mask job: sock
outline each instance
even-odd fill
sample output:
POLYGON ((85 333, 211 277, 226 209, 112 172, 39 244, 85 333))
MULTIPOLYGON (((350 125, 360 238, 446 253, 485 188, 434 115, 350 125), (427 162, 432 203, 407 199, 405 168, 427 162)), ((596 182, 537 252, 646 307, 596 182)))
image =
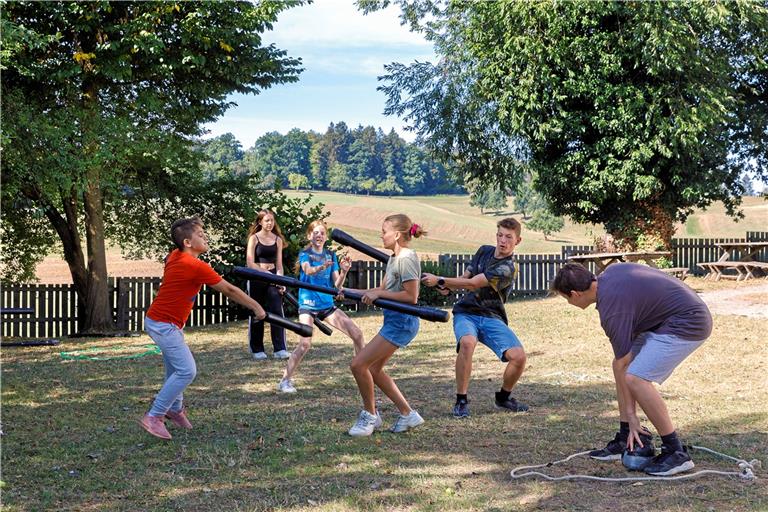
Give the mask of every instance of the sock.
POLYGON ((468 402, 467 394, 458 394, 457 392, 456 397, 456 401, 457 403, 461 401, 468 402))
POLYGON ((673 451, 683 451, 683 447, 682 444, 678 438, 675 430, 669 434, 661 436, 662 444, 667 447, 673 451))
POLYGON ((510 391, 506 391, 502 388, 500 391, 495 393, 496 400, 499 402, 504 402, 508 400, 510 396, 511 392, 510 391))
POLYGON ((629 424, 628 422, 620 421, 620 426, 619 433, 620 439, 627 440, 629 436, 629 424))

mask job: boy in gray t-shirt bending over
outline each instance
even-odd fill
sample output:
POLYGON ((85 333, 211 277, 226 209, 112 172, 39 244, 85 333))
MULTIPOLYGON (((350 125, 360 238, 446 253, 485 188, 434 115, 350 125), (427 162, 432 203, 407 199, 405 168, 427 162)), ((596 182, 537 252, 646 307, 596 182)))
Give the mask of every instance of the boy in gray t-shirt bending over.
POLYGON ((570 263, 559 269, 551 288, 567 299, 570 304, 584 309, 592 304, 596 304, 602 327, 609 338, 614 352, 613 370, 620 413, 620 431, 604 449, 591 452, 589 456, 601 460, 620 459, 625 446, 631 451, 637 442, 640 446, 651 441, 649 433, 643 430, 636 415, 636 402, 641 407, 660 435, 663 443, 662 450, 644 470, 647 474, 667 476, 689 470, 695 466, 678 438, 665 404, 652 382, 663 383, 678 365, 708 338, 712 329, 712 317, 707 307, 694 291, 677 279, 651 267, 632 263, 611 264, 598 278, 580 264, 570 263))

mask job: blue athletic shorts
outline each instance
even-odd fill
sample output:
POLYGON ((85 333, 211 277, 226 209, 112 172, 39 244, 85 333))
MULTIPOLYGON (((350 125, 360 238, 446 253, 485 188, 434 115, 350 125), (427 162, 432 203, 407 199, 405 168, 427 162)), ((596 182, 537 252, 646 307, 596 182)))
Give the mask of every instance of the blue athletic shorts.
POLYGON ((418 331, 419 325, 419 317, 384 309, 384 323, 378 334, 397 347, 402 348, 408 345, 415 337, 418 331))
POLYGON ((667 334, 659 334, 652 332, 644 332, 636 337, 631 350, 634 357, 627 370, 628 374, 634 375, 648 381, 663 383, 681 362, 703 344, 704 340, 691 341, 683 339, 675 335, 667 334))
POLYGON ((472 336, 493 351, 502 362, 507 361, 503 353, 512 348, 522 348, 522 344, 512 330, 501 320, 497 318, 461 313, 453 315, 453 323, 456 340, 456 351, 459 352, 461 338, 465 336, 472 336))

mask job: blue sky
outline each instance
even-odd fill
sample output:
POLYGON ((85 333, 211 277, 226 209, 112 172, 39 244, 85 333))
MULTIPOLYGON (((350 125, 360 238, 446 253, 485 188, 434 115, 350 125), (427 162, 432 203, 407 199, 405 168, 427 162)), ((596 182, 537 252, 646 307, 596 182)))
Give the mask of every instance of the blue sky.
POLYGON ((258 137, 270 131, 285 133, 292 128, 324 132, 331 122, 345 121, 350 127, 370 125, 389 131, 392 127, 407 140, 413 140, 413 135, 404 131, 402 119, 382 115, 386 95, 376 90, 379 83, 376 77, 384 73, 383 65, 393 62, 409 63, 415 60, 434 60, 433 47, 421 37, 399 24, 399 9, 393 6, 385 10, 366 15, 358 11, 351 0, 317 0, 312 4, 290 9, 280 14, 273 31, 264 35, 265 42, 287 51, 290 56, 302 58, 304 69, 297 83, 278 85, 257 95, 234 95, 231 99, 237 103, 218 121, 207 126, 210 137, 229 132, 234 134, 245 150, 250 148, 258 137))

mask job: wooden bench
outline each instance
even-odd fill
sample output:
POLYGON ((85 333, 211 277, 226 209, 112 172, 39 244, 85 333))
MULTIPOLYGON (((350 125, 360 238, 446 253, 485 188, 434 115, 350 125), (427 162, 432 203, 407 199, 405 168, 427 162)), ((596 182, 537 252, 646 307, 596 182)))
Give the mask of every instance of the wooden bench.
POLYGON ((759 272, 763 274, 764 279, 768 280, 768 262, 750 261, 746 261, 742 263, 749 277, 754 278, 758 278, 759 276, 754 274, 754 270, 758 270, 759 272))
POLYGON ((690 268, 684 267, 674 267, 672 268, 660 268, 661 271, 672 275, 683 281, 686 279, 690 268))
POLYGON ((718 261, 714 262, 710 262, 700 263, 697 265, 709 273, 705 276, 705 280, 711 278, 718 282, 721 278, 734 279, 738 281, 745 280, 754 276, 748 267, 752 262, 728 261, 718 261), (727 274, 722 271, 727 269, 732 269, 736 271, 736 274, 727 274))

